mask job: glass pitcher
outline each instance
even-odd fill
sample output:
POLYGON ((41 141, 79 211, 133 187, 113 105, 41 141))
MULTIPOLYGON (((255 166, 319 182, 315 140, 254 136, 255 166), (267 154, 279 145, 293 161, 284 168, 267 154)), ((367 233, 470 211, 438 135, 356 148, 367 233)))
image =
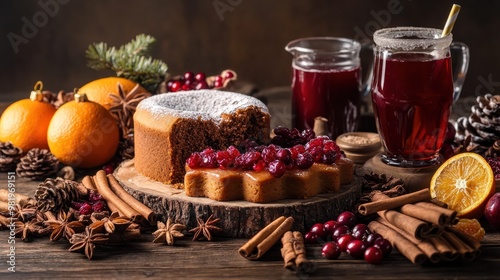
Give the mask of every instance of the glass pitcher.
POLYGON ((315 117, 327 118, 328 136, 335 138, 342 133, 355 131, 358 127, 362 88, 360 60, 359 54, 362 46, 356 41, 344 38, 330 37, 312 37, 293 40, 284 49, 293 55, 292 68, 293 73, 292 86, 292 125, 300 130, 313 129, 315 117))
POLYGON ((452 104, 459 96, 468 66, 469 54, 467 46, 461 43, 452 43, 452 35, 441 36, 442 30, 437 29, 414 27, 399 27, 379 30, 374 33, 375 52, 372 86, 372 102, 378 131, 380 135, 385 152, 382 156, 382 161, 391 165, 405 167, 415 167, 433 165, 440 162, 439 151, 445 139, 452 104), (458 49, 461 53, 454 78, 453 74, 450 47, 458 49))

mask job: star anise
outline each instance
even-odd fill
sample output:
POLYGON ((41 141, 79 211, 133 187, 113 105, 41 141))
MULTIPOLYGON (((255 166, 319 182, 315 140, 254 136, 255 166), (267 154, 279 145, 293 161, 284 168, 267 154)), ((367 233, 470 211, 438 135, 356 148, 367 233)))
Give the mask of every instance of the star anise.
POLYGON ((102 245, 108 243, 108 235, 103 233, 95 233, 90 226, 86 226, 84 233, 74 233, 69 242, 73 244, 69 249, 70 252, 85 252, 85 254, 89 260, 92 259, 94 250, 97 245, 102 245))
MULTIPOLYGON (((31 203, 27 203, 23 205, 19 204, 14 205, 12 213, 13 213, 12 218, 23 222, 26 222, 34 218, 36 213, 37 207, 31 203)), ((1 213, 5 216, 9 216, 11 215, 6 215, 6 213, 1 213)))
POLYGON ((185 235, 181 232, 187 227, 185 225, 172 223, 170 218, 168 218, 166 224, 163 223, 159 221, 158 220, 157 225, 158 229, 154 232, 152 233, 155 238, 153 241, 155 243, 161 243, 166 242, 168 246, 169 245, 174 245, 174 238, 177 237, 182 237, 185 235))
POLYGON ((66 212, 61 210, 58 215, 57 220, 49 220, 45 222, 51 227, 52 231, 50 238, 51 241, 55 241, 59 240, 63 236, 68 240, 76 233, 81 233, 85 229, 85 225, 78 221, 74 220, 73 212, 66 212))
POLYGON ((111 114, 118 122, 124 136, 129 134, 129 130, 133 128, 133 121, 132 117, 136 110, 136 108, 139 102, 148 97, 152 95, 151 94, 140 89, 140 85, 138 84, 131 90, 127 94, 120 83, 118 83, 118 94, 110 94, 109 96, 112 100, 111 105, 109 110, 111 114))
POLYGON ((15 222, 15 236, 17 237, 21 237, 22 241, 26 242, 31 241, 33 237, 44 236, 50 233, 50 228, 46 226, 43 222, 44 221, 40 221, 37 219, 33 219, 25 223, 18 221, 15 222))
POLYGON ((194 228, 189 231, 190 233, 194 233, 193 240, 199 240, 203 238, 205 238, 209 241, 213 240, 212 239, 212 233, 218 232, 222 231, 222 229, 214 225, 221 220, 218 218, 213 219, 213 214, 204 222, 202 219, 198 218, 197 219, 198 226, 194 228))
POLYGON ((91 217, 94 227, 100 227, 102 226, 106 232, 110 233, 114 233, 115 231, 120 232, 122 232, 132 223, 130 219, 124 216, 120 216, 118 212, 114 212, 108 217, 103 217, 99 215, 92 215, 91 217))

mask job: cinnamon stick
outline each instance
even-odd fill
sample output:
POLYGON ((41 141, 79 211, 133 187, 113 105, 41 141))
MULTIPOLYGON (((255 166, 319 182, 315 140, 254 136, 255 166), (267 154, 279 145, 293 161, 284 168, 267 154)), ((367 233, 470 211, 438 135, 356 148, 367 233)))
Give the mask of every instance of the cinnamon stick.
POLYGON ((16 193, 10 192, 6 189, 0 189, 0 201, 7 202, 12 199, 16 202, 15 203, 20 205, 23 206, 27 204, 31 204, 36 205, 36 203, 34 199, 29 197, 28 196, 16 193))
POLYGON ((312 272, 314 268, 313 262, 306 258, 306 252, 304 244, 304 240, 303 236, 300 232, 296 231, 287 231, 281 239, 283 246, 281 250, 281 253, 285 263, 284 267, 293 271, 297 271, 301 272, 308 273, 312 272))
POLYGON ((373 195, 372 202, 368 203, 361 204, 358 208, 358 212, 363 215, 369 215, 380 211, 392 209, 400 207, 404 205, 421 201, 429 200, 431 199, 429 189, 424 189, 419 191, 399 196, 393 198, 389 198, 385 195, 381 193, 377 193, 373 195))
POLYGON ((398 228, 405 231, 412 236, 417 239, 421 240, 424 238, 428 237, 429 232, 431 232, 431 227, 428 223, 418 219, 412 217, 394 210, 387 210, 378 212, 379 216, 383 217, 386 220, 398 228))
POLYGON ((369 229, 373 232, 378 233, 386 239, 402 254, 407 258, 414 264, 421 264, 423 263, 428 259, 424 252, 413 243, 407 239, 397 232, 386 226, 376 221, 373 221, 368 224, 369 229))
POLYGON ((427 202, 421 201, 423 202, 418 202, 413 205, 420 207, 421 207, 425 209, 433 210, 437 218, 437 222, 428 220, 430 221, 428 222, 433 222, 434 224, 438 224, 442 226, 456 224, 456 222, 457 212, 453 210, 442 207, 432 202, 427 202))
POLYGON ((153 210, 137 200, 133 196, 126 192, 113 175, 111 174, 107 175, 108 179, 109 179, 110 187, 116 195, 124 201, 131 207, 135 210, 143 217, 152 225, 156 222, 156 216, 153 210))
POLYGON ((453 233, 454 234, 464 242, 476 251, 479 252, 480 252, 481 248, 481 243, 477 240, 471 236, 455 228, 451 227, 446 227, 446 230, 453 233))
POLYGON ((434 263, 438 263, 441 259, 441 255, 439 251, 430 241, 424 240, 419 240, 410 235, 406 232, 398 228, 387 221, 380 217, 376 219, 378 223, 379 222, 384 225, 390 228, 400 234, 407 239, 416 245, 420 249, 424 252, 430 262, 434 263))
POLYGON ((110 202, 116 206, 119 210, 122 213, 131 220, 135 221, 141 217, 143 217, 139 213, 118 197, 111 189, 109 185, 108 179, 104 170, 101 170, 96 173, 95 177, 96 187, 98 191, 103 197, 107 202, 110 202))
POLYGON ((443 260, 444 261, 453 261, 459 258, 460 256, 459 252, 447 241, 443 237, 439 236, 435 236, 427 239, 430 243, 431 242, 440 253, 443 260))
POLYGON ((293 224, 294 220, 292 217, 287 217, 281 216, 265 227, 260 231, 239 249, 238 251, 241 256, 250 260, 256 260, 263 256, 284 234, 286 232, 290 230, 293 224))
POLYGON ((118 208, 115 204, 110 201, 108 201, 106 202, 109 209, 110 211, 111 209, 111 213, 116 212, 120 215, 118 216, 125 216, 118 208))
POLYGON ((50 211, 43 212, 44 216, 45 214, 46 220, 58 221, 57 220, 57 219, 55 215, 50 211))
POLYGON ((82 179, 82 183, 85 187, 86 189, 91 190, 96 190, 96 188, 93 177, 88 175, 82 179))
POLYGON ((462 241, 462 240, 452 233, 447 231, 443 232, 442 237, 448 241, 459 253, 462 259, 466 261, 471 261, 476 258, 477 255, 475 250, 462 241))

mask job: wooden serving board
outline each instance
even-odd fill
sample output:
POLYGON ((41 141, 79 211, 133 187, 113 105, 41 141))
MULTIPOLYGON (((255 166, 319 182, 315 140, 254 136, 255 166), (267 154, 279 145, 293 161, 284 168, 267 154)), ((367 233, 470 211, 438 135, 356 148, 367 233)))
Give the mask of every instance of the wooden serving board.
POLYGON ((350 185, 341 186, 340 192, 336 193, 323 194, 307 199, 288 199, 265 204, 242 201, 215 201, 207 198, 186 196, 183 190, 177 189, 146 177, 137 172, 132 160, 120 164, 114 174, 117 179, 123 186, 126 191, 159 214, 163 215, 162 219, 165 220, 167 215, 174 220, 184 224, 191 228, 197 225, 196 218, 207 219, 211 214, 220 219, 219 226, 224 230, 221 235, 232 237, 250 237, 254 235, 265 226, 280 216, 292 216, 295 220, 293 229, 304 232, 317 222, 324 222, 334 218, 344 211, 353 211, 356 203, 361 194, 361 179, 357 176, 350 185))

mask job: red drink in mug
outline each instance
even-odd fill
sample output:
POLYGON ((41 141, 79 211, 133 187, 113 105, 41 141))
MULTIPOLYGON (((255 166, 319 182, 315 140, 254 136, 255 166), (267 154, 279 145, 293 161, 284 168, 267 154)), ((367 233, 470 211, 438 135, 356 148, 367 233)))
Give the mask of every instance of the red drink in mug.
MULTIPOLYGON (((445 37, 441 37, 441 30, 435 29, 406 27, 379 30, 373 35, 376 44, 372 86, 372 100, 377 126, 385 152, 382 156, 382 161, 391 165, 406 167, 414 167, 430 165, 439 163, 439 151, 445 139, 448 121, 454 98, 458 97, 463 79, 457 79, 458 84, 454 86, 450 50, 451 34, 445 37)), ((465 46, 464 57, 462 62, 467 70, 468 50, 465 46)))
POLYGON ((359 53, 362 47, 358 42, 349 39, 332 37, 314 37, 300 39, 290 42, 285 49, 294 55, 292 66, 293 71, 292 90, 292 125, 300 130, 313 129, 315 118, 322 117, 328 119, 328 133, 330 137, 335 137, 343 133, 353 131, 357 129, 359 117, 359 110, 361 99, 361 77, 359 53))

